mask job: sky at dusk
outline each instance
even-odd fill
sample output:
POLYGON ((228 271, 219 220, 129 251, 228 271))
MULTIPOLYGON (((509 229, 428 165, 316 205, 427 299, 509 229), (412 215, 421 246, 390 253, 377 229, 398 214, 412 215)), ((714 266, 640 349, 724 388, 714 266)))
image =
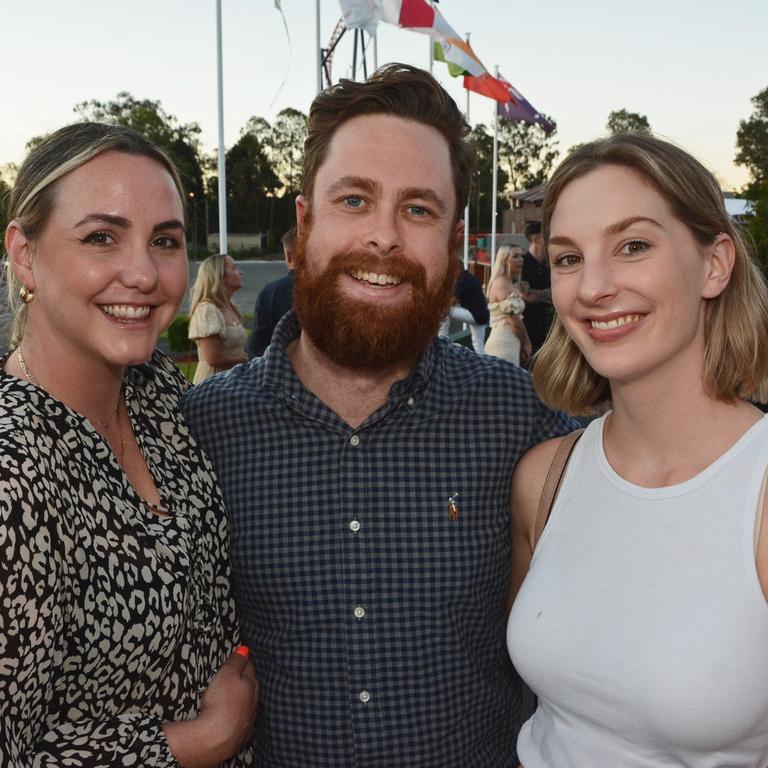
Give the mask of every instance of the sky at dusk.
MULTIPOLYGON (((449 24, 460 34, 470 33, 472 47, 490 71, 498 64, 501 73, 539 109, 557 121, 560 151, 604 133, 609 111, 622 108, 646 114, 655 132, 684 146, 716 173, 725 189, 738 188, 748 181, 746 170, 733 165, 737 124, 752 113, 751 97, 768 86, 768 2, 764 0, 643 0, 442 0, 438 6, 449 24)), ((107 100, 126 90, 137 98, 159 100, 166 111, 184 122, 198 122, 206 152, 217 146, 215 0, 133 0, 129 3, 106 0, 0 0, 0 27, 3 31, 2 79, 5 96, 0 125, 0 164, 21 161, 27 140, 74 120, 73 105, 89 99, 107 100)), ((280 109, 290 106, 306 112, 316 91, 315 0, 281 0, 291 44, 273 0, 223 0, 225 141, 231 147, 249 117, 258 114, 271 122, 280 109)), ((428 67, 428 37, 389 25, 378 27, 378 64, 393 60, 428 67)), ((341 14, 337 0, 321 0, 321 42, 326 45, 341 14)), ((470 102, 470 122, 491 125, 495 102, 473 93, 470 102)), ((352 32, 348 32, 336 52, 333 79, 351 74, 352 32)), ((464 110, 467 93, 439 61, 432 70, 464 110)))

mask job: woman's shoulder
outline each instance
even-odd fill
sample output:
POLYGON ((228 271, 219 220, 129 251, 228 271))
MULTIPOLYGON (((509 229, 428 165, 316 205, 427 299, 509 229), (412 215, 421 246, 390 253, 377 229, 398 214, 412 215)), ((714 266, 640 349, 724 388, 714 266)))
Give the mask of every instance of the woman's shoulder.
POLYGON ((25 474, 33 476, 44 472, 44 465, 60 440, 72 440, 81 426, 78 417, 62 403, 52 398, 44 391, 5 373, 0 373, 0 472, 0 480, 25 474))
POLYGON ((215 316, 219 315, 223 316, 224 314, 223 310, 217 303, 210 299, 204 299, 197 304, 192 313, 192 317, 199 315, 208 315, 215 316))
POLYGON ((190 318, 189 329, 188 334, 189 338, 201 338, 220 334, 226 325, 226 318, 221 308, 211 301, 207 300, 200 302, 194 309, 190 318))
POLYGON ((498 303, 503 300, 508 296, 510 290, 513 286, 512 282, 503 275, 499 275, 493 280, 488 289, 488 300, 492 303, 498 303))

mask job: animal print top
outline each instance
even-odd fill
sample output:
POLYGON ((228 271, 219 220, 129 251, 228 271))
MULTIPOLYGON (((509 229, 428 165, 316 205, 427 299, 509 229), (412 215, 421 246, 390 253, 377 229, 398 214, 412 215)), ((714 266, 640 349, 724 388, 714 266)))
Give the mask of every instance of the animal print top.
MULTIPOLYGON (((177 766, 161 728, 162 721, 194 718, 202 690, 239 640, 230 586, 227 519, 212 467, 181 422, 179 400, 186 383, 171 361, 157 352, 148 364, 127 369, 124 381, 125 400, 135 434, 169 515, 162 518, 150 512, 128 481, 111 450, 89 421, 40 389, 0 371, 0 764, 3 768, 27 766, 177 766)), ((249 757, 242 753, 230 765, 249 765, 249 757)))

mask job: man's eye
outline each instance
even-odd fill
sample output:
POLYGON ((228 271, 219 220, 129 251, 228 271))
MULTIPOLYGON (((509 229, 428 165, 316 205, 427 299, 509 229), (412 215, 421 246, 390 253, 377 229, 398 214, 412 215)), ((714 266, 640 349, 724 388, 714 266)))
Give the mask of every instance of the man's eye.
POLYGON ((429 209, 422 206, 416 205, 411 205, 408 209, 411 214, 415 216, 420 217, 428 216, 430 213, 429 209))
POLYGON ((348 207, 357 208, 361 207, 363 203, 363 199, 358 196, 348 196, 343 199, 345 203, 348 207))

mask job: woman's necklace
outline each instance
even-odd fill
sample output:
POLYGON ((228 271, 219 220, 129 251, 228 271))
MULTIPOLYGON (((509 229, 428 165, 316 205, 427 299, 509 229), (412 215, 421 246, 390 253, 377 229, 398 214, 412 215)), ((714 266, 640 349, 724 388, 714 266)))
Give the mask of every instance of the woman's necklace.
MULTIPOLYGON (((126 445, 119 412, 122 396, 122 386, 116 400, 113 411, 107 419, 103 421, 93 419, 94 423, 105 431, 109 428, 113 418, 116 418, 120 440, 120 450, 119 461, 122 466, 126 445)), ((39 382, 29 369, 24 358, 20 345, 16 350, 17 361, 24 375, 28 382, 41 389, 44 389, 39 382)))

